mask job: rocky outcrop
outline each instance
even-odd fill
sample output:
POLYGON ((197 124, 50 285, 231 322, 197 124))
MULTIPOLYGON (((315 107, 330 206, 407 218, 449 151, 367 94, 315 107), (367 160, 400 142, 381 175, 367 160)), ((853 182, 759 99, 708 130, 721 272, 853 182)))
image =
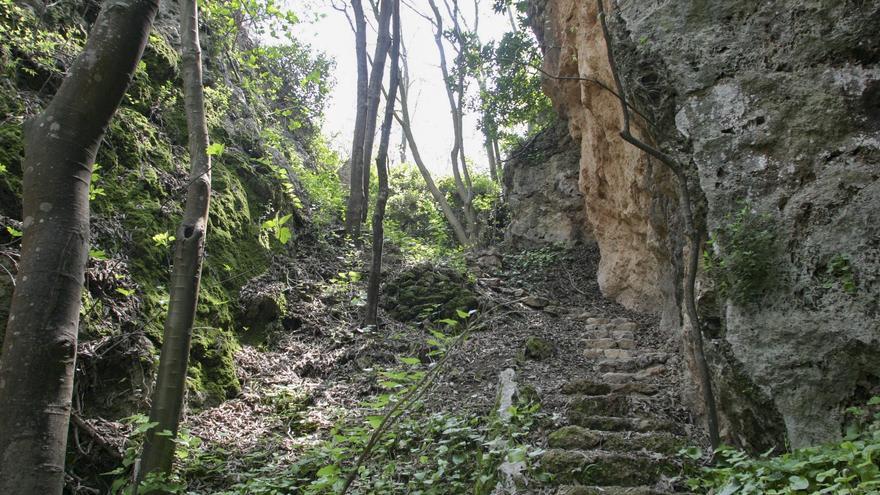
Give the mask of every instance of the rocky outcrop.
POLYGON ((560 244, 569 245, 592 240, 592 235, 587 224, 584 200, 579 185, 580 150, 569 134, 565 122, 561 121, 538 134, 513 152, 505 163, 503 177, 504 194, 510 213, 510 222, 505 233, 505 240, 517 247, 537 247, 549 244, 560 244))
MULTIPOLYGON (((843 409, 880 386, 880 227, 880 138, 880 2, 660 0, 651 2, 606 2, 614 49, 626 90, 642 116, 635 121, 637 135, 666 151, 688 157, 703 208, 699 219, 716 235, 712 257, 726 272, 708 271, 701 278, 701 313, 716 326, 707 344, 730 440, 755 447, 783 441, 771 432, 784 431, 793 447, 830 440, 840 436, 843 409), (755 270, 753 261, 769 259, 768 269, 755 270)), ((595 81, 614 86, 594 0, 532 0, 531 19, 545 54, 544 69, 549 73, 582 81, 548 78, 544 86, 581 149, 580 177, 588 219, 602 255, 598 278, 604 293, 631 308, 664 314, 666 323, 675 323, 680 312, 681 234, 673 179, 662 168, 619 139, 620 109, 617 98, 595 81)))

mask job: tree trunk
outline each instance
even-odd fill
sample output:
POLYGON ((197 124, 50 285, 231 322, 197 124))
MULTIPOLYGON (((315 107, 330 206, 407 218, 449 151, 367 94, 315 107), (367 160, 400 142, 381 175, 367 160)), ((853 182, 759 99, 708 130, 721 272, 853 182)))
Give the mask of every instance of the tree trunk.
POLYGON ((493 182, 498 182, 497 164, 493 147, 491 139, 487 137, 485 144, 485 148, 489 162, 489 167, 490 177, 493 182))
POLYGON ((370 169, 369 165, 371 161, 373 144, 376 128, 379 104, 385 65, 391 40, 389 32, 389 25, 391 17, 391 0, 382 0, 378 18, 377 39, 369 81, 367 100, 366 125, 363 145, 363 194, 362 221, 367 220, 370 189, 370 169))
POLYGON ((356 116, 350 162, 350 188, 346 214, 346 231, 355 241, 359 243, 360 231, 364 208, 364 143, 367 109, 368 77, 368 69, 366 39, 366 21, 361 0, 350 0, 354 11, 355 35, 355 45, 357 65, 357 101, 356 116))
POLYGON ((7 324, 0 371, 0 494, 61 494, 64 481, 64 462, 70 414, 79 317, 84 274, 88 253, 89 223, 89 188, 92 168, 101 139, 126 90, 145 47, 159 0, 119 0, 105 4, 95 23, 84 50, 72 66, 48 108, 25 125, 25 156, 23 164, 23 232, 21 259, 7 324))
POLYGON ((494 152, 495 159, 497 166, 497 171, 499 182, 503 179, 502 174, 503 176, 503 171, 502 160, 501 156, 497 137, 492 139, 492 145, 494 152))
MULTIPOLYGON (((460 74, 456 83, 456 89, 458 93, 458 100, 450 82, 451 78, 446 58, 445 48, 443 44, 443 21, 442 16, 434 0, 428 0, 434 15, 435 30, 434 35, 440 58, 440 66, 451 114, 453 120, 454 140, 453 148, 450 154, 457 194, 462 202, 464 212, 468 227, 468 237, 472 239, 476 233, 477 220, 472 205, 472 188, 470 178, 464 158, 462 127, 463 73, 460 74)), ((456 33, 458 33, 459 27, 457 21, 454 17, 456 33)))
POLYGON ((384 215, 389 194, 387 156, 397 91, 400 78, 399 61, 401 29, 400 24, 399 0, 395 0, 393 19, 394 28, 393 42, 391 48, 391 62, 389 86, 379 148, 376 159, 378 182, 378 193, 373 214, 372 227, 373 231, 372 260, 368 284, 367 305, 365 324, 376 326, 381 276, 382 259, 384 236, 384 215))
POLYGON ((208 133, 205 112, 199 31, 197 0, 182 0, 181 5, 182 74, 188 130, 191 169, 183 219, 177 231, 167 319, 165 323, 157 380, 149 420, 159 424, 148 431, 137 479, 141 483, 149 473, 170 473, 178 427, 184 400, 192 328, 197 306, 211 192, 211 159, 207 153, 208 133), (171 436, 159 433, 170 431, 171 436))
POLYGON ((462 247, 470 246, 470 240, 465 230, 446 200, 445 196, 436 185, 431 176, 429 171, 421 157, 412 129, 408 106, 408 92, 407 88, 409 81, 406 56, 400 58, 403 65, 403 75, 402 82, 399 86, 400 115, 394 114, 408 143, 413 159, 423 178, 429 191, 452 228, 457 240, 462 247))
POLYGON ((695 293, 695 283, 703 235, 702 230, 696 226, 687 175, 683 165, 669 155, 633 136, 631 132, 629 108, 624 89, 615 60, 611 37, 608 29, 604 5, 604 0, 596 0, 597 6, 598 18, 606 45, 607 56, 621 108, 623 120, 620 136, 627 142, 664 164, 676 177, 680 194, 681 212, 689 244, 689 258, 686 266, 683 295, 685 303, 685 312, 689 325, 683 341, 696 366, 697 380, 704 404, 710 443, 714 450, 720 445, 719 423, 709 368, 704 354, 702 330, 696 306, 695 293))

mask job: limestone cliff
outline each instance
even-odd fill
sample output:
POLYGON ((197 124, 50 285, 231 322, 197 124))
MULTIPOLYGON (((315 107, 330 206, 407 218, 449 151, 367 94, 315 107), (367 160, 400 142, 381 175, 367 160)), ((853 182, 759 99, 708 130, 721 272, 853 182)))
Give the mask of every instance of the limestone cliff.
MULTIPOLYGON (((605 2, 623 84, 642 115, 636 122, 636 133, 664 150, 688 157, 700 188, 701 218, 714 238, 701 279, 700 311, 707 323, 707 343, 729 440, 755 447, 781 444, 783 431, 793 447, 840 437, 843 409, 880 387, 880 162, 880 2, 779 0, 775 1, 670 0, 605 2)), ((581 149, 580 178, 588 219, 602 255, 598 279, 605 294, 634 309, 662 314, 674 330, 680 310, 682 235, 673 179, 665 170, 619 138, 621 113, 617 98, 593 80, 613 86, 595 0, 531 0, 529 16, 545 56, 544 68, 551 76, 544 85, 581 149)))
POLYGON ((573 244, 592 240, 592 235, 586 221, 584 198, 579 187, 579 170, 580 154, 578 144, 573 141, 564 122, 560 121, 513 150, 504 165, 503 180, 504 193, 510 212, 510 221, 505 233, 505 240, 516 246, 533 247, 548 244, 573 244))

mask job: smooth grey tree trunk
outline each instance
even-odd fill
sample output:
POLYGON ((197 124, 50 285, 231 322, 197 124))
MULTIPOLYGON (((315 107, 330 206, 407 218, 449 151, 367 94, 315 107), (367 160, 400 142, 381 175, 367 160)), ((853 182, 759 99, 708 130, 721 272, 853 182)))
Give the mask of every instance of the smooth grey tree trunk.
POLYGON ((96 153, 110 121, 119 105, 144 50, 159 0, 117 0, 105 3, 93 27, 83 52, 74 62, 51 103, 42 113, 25 124, 25 157, 23 163, 23 233, 20 262, 0 362, 0 494, 45 495, 61 494, 64 482, 64 462, 70 414, 79 316, 89 234, 89 184, 96 153))
POLYGON ((365 167, 364 152, 364 140, 366 124, 368 83, 368 68, 366 38, 366 20, 361 0, 350 0, 354 11, 356 63, 357 69, 357 92, 356 115, 350 162, 350 187, 346 213, 346 230, 350 237, 359 242, 361 222, 362 223, 365 199, 364 194, 364 171, 365 167))
POLYGON ((391 0, 381 0, 378 19, 377 40, 370 73, 367 97, 366 125, 363 146, 363 192, 362 221, 367 220, 370 190, 370 169, 369 164, 372 160, 372 150, 377 121, 385 64, 391 42, 389 27, 391 16, 391 0))
POLYGON ((205 111, 199 31, 197 0, 182 0, 181 5, 181 42, 182 60, 181 64, 188 132, 191 167, 183 218, 176 235, 168 314, 164 329, 158 374, 149 420, 159 424, 148 431, 137 477, 139 483, 150 473, 170 473, 172 465, 177 432, 184 401, 188 362, 193 324, 197 306, 210 202, 211 176, 211 160, 208 154, 208 132, 205 111))
POLYGON ((403 67, 403 73, 402 82, 399 86, 400 115, 395 114, 395 118, 398 122, 409 145, 413 159, 423 178, 429 191, 452 228, 456 238, 460 245, 464 247, 470 246, 471 242, 465 229, 449 205, 444 195, 435 184, 429 171, 421 156, 413 133, 408 103, 408 89, 409 81, 407 61, 405 55, 401 60, 403 67))
POLYGON ((462 203, 468 230, 468 238, 476 238, 477 220, 472 205, 473 194, 470 177, 464 157, 462 116, 463 110, 463 73, 460 73, 455 83, 455 88, 450 84, 451 76, 449 71, 443 39, 444 35, 443 18, 434 0, 428 0, 434 16, 434 37, 440 58, 440 66, 452 118, 453 122, 454 138, 453 148, 450 154, 456 191, 462 203), (456 91, 458 91, 458 98, 456 98, 456 91))
POLYGON ((393 41, 391 47, 391 64, 389 85, 379 147, 376 160, 378 183, 378 192, 372 220, 372 258, 370 275, 368 283, 367 302, 365 324, 376 326, 378 322, 377 318, 384 237, 384 217, 389 194, 388 173, 388 149, 396 99, 400 78, 400 70, 399 66, 401 33, 400 18, 400 0, 395 0, 393 16, 393 41))

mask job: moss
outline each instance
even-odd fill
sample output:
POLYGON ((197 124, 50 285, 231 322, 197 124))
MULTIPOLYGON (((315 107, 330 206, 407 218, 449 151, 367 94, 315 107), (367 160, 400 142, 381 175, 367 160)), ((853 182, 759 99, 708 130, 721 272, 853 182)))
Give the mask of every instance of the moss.
POLYGON ((575 449, 587 450, 596 447, 602 440, 601 436, 595 432, 579 426, 570 425, 561 428, 550 434, 548 438, 548 445, 552 448, 575 449))
POLYGON ((409 321, 424 318, 438 319, 447 318, 456 318, 458 310, 467 311, 478 307, 478 301, 471 289, 472 283, 461 274, 450 268, 423 263, 415 266, 403 272, 387 284, 383 292, 386 296, 383 305, 396 320, 409 321))
POLYGON ((552 357, 555 353, 555 349, 552 343, 542 338, 532 336, 527 339, 525 343, 524 354, 526 358, 540 361, 552 357))
POLYGON ((240 348, 234 334, 230 331, 219 328, 196 326, 193 331, 191 354, 192 362, 189 374, 191 389, 203 403, 212 404, 233 397, 239 393, 241 386, 235 373, 234 354, 240 348))

